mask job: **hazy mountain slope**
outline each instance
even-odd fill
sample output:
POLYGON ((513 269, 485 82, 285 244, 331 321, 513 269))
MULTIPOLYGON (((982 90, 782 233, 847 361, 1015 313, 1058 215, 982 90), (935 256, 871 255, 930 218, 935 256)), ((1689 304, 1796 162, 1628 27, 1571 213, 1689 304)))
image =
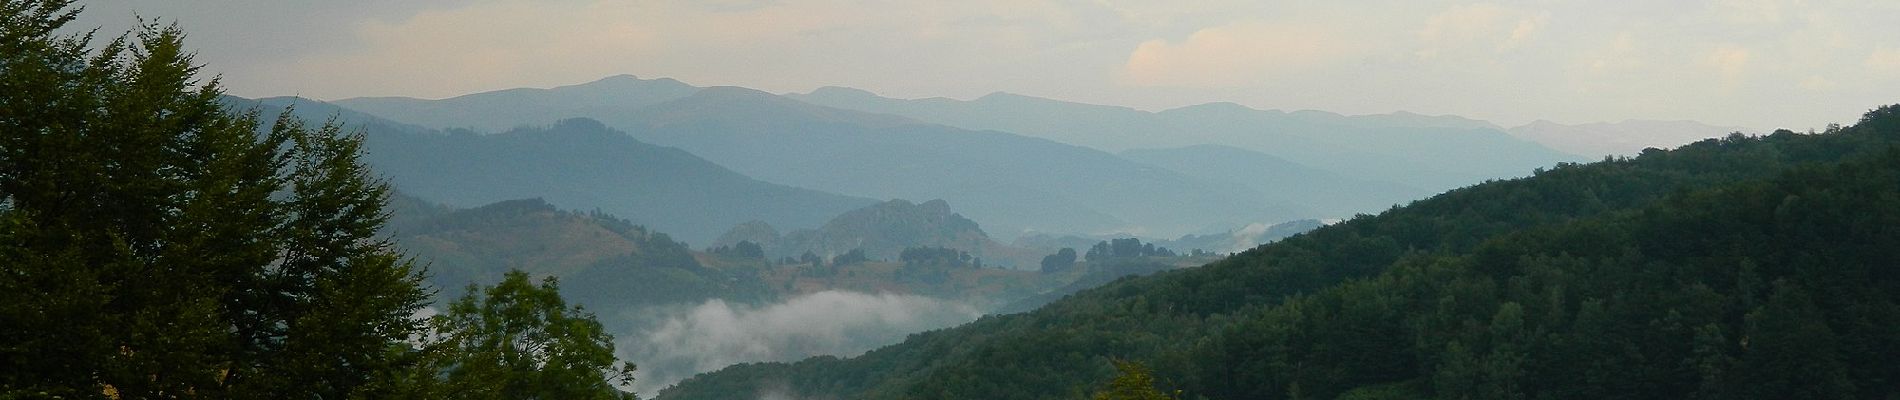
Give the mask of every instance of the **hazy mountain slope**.
POLYGON ((683 148, 738 171, 771 181, 841 193, 886 198, 941 198, 958 205, 964 214, 1007 236, 1025 229, 1078 232, 1138 230, 1172 236, 1219 221, 1282 221, 1308 215, 1308 211, 1245 188, 1203 183, 1192 178, 1091 149, 994 131, 971 131, 907 121, 888 116, 814 106, 747 88, 709 88, 692 96, 607 119, 644 140, 683 148))
POLYGON ((1671 148, 1704 139, 1723 137, 1734 132, 1751 132, 1746 128, 1727 126, 1715 126, 1693 121, 1628 120, 1615 123, 1598 123, 1567 125, 1542 120, 1511 128, 1507 132, 1514 136, 1539 143, 1557 150, 1589 157, 1598 157, 1616 155, 1634 155, 1646 148, 1671 148))
POLYGON ((1895 394, 1900 338, 1890 327, 1900 321, 1900 237, 1885 227, 1900 223, 1894 204, 1900 193, 1900 108, 1888 107, 1840 133, 1708 141, 1630 159, 1559 167, 1525 179, 1492 182, 1453 191, 1388 212, 1332 225, 1205 266, 1112 283, 1025 314, 991 317, 957 328, 917 335, 906 342, 851 359, 817 358, 791 364, 745 364, 685 381, 660 395, 661 399, 749 398, 768 386, 788 396, 827 398, 1075 398, 1113 375, 1107 359, 1133 359, 1154 366, 1157 382, 1195 398, 1437 398, 1784 398, 1804 392, 1822 398, 1886 398, 1895 394))
MULTIPOLYGON (((392 203, 392 221, 384 229, 404 252, 429 266, 430 280, 448 299, 458 295, 467 284, 493 285, 508 269, 520 269, 537 277, 554 276, 563 279, 563 295, 592 309, 609 311, 612 317, 629 307, 682 303, 714 299, 749 303, 774 298, 776 294, 751 270, 727 271, 703 267, 684 244, 673 241, 671 237, 608 215, 562 211, 540 199, 510 200, 468 209, 443 208, 400 193, 392 203)), ((629 322, 614 317, 604 321, 615 327, 624 329, 629 322)))
MULTIPOLYGON (((1144 242, 1167 248, 1178 254, 1189 255, 1195 250, 1217 255, 1241 252, 1252 248, 1326 225, 1325 221, 1313 219, 1302 219, 1274 224, 1250 223, 1221 231, 1184 235, 1174 239, 1140 239, 1144 242)), ((1068 235, 1036 234, 1017 238, 1010 244, 1016 247, 1041 250, 1045 253, 1053 253, 1062 247, 1082 251, 1101 242, 1116 239, 1129 238, 1129 235, 1068 235)))
POLYGON ((1318 217, 1348 217, 1356 213, 1374 212, 1433 194, 1422 189, 1393 183, 1360 180, 1305 166, 1259 152, 1224 145, 1196 145, 1178 148, 1129 150, 1119 153, 1122 157, 1172 170, 1206 181, 1242 185, 1313 209, 1318 217))
POLYGON ((876 201, 763 182, 747 177, 678 149, 645 143, 588 119, 567 120, 546 128, 524 128, 500 134, 479 135, 464 131, 441 132, 388 121, 325 103, 291 98, 274 98, 236 102, 242 105, 261 104, 275 110, 294 103, 299 113, 324 119, 337 114, 352 128, 363 127, 366 135, 365 161, 397 187, 409 194, 458 207, 473 207, 510 199, 541 198, 558 205, 578 209, 597 209, 630 219, 695 243, 708 243, 725 228, 749 220, 764 220, 779 226, 798 227, 816 226, 838 214, 876 201))
POLYGON ((846 212, 815 229, 795 230, 780 236, 771 225, 755 221, 736 226, 723 235, 713 246, 734 245, 742 239, 762 245, 768 258, 797 257, 807 252, 829 259, 856 250, 862 250, 865 257, 875 260, 898 260, 901 252, 909 248, 938 247, 960 250, 985 259, 986 265, 1032 269, 1043 254, 1033 250, 1010 247, 994 241, 974 222, 952 211, 950 205, 941 199, 918 203, 897 199, 846 212))
POLYGON ((469 128, 485 133, 504 132, 520 126, 546 126, 563 119, 578 117, 596 117, 681 98, 696 92, 697 88, 669 78, 643 80, 630 75, 617 75, 586 83, 545 89, 521 88, 478 93, 436 100, 395 97, 373 97, 344 99, 331 102, 337 105, 402 122, 439 129, 469 128))
POLYGON ((1527 174, 1533 168, 1578 158, 1511 137, 1490 123, 1450 116, 1426 116, 1408 113, 1350 117, 1319 111, 1256 110, 1230 103, 1213 103, 1151 113, 1122 107, 1083 104, 1002 93, 967 101, 944 99, 905 100, 885 98, 854 89, 825 88, 806 94, 788 96, 814 104, 887 113, 961 128, 998 130, 1113 151, 1143 148, 1168 148, 1202 144, 1221 144, 1244 148, 1360 179, 1395 182, 1436 191, 1489 179, 1527 174))
POLYGON ((835 214, 871 201, 757 181, 726 169, 681 150, 647 144, 590 120, 563 120, 550 128, 528 128, 495 135, 454 134, 373 135, 368 140, 368 160, 377 170, 390 175, 394 185, 418 196, 461 205, 537 196, 567 207, 598 208, 678 235, 689 242, 707 243, 727 226, 756 219, 784 226, 814 226, 835 214))

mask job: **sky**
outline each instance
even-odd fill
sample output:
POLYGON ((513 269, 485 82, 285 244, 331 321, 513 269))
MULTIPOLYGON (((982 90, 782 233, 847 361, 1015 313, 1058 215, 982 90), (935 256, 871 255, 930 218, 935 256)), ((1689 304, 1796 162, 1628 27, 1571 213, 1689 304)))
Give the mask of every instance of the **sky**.
POLYGON ((1900 103, 1900 10, 1900 1, 1718 0, 1465 2, 1461 1, 1055 0, 872 1, 868 0, 329 0, 93 0, 77 25, 121 33, 142 18, 181 25, 198 57, 232 94, 250 97, 296 95, 327 100, 364 96, 439 98, 498 89, 576 84, 618 74, 674 78, 699 86, 734 85, 776 92, 805 92, 821 86, 849 86, 897 98, 947 97, 965 99, 1001 92, 1154 110, 1225 100, 1261 109, 1314 109, 1349 114, 1407 112, 1460 115, 1510 126, 1540 119, 1566 123, 1613 122, 1629 119, 1696 120, 1711 124, 1802 130, 1853 121, 1877 105, 1900 103))

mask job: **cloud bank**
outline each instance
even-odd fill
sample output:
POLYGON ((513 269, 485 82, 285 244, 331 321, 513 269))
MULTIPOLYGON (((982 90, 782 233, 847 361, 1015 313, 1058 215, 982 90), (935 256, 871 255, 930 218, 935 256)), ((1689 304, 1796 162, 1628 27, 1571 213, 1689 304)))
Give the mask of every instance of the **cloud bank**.
POLYGON ((623 358, 639 365, 635 391, 644 395, 656 394, 658 389, 699 373, 743 362, 793 361, 819 355, 854 356, 876 348, 899 342, 908 334, 970 322, 982 314, 978 308, 964 303, 913 295, 875 294, 841 291, 825 291, 792 298, 786 302, 758 307, 731 304, 720 300, 711 300, 695 306, 654 311, 652 329, 620 336, 617 346, 623 358))

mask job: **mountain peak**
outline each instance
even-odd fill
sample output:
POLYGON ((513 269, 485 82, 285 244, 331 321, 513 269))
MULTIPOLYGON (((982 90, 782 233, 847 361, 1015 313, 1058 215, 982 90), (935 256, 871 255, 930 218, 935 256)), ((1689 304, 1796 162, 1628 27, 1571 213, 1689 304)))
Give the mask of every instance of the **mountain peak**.
POLYGON ((999 247, 975 223, 951 211, 947 202, 940 199, 917 204, 903 199, 894 199, 843 213, 817 229, 796 231, 786 234, 783 241, 772 247, 787 254, 809 251, 819 254, 839 254, 859 248, 872 258, 895 258, 903 249, 915 247, 945 247, 968 251, 979 256, 999 247))
POLYGON ((788 97, 748 88, 729 86, 715 86, 700 89, 686 97, 653 106, 639 111, 644 122, 657 126, 688 121, 716 120, 728 124, 767 126, 779 126, 818 121, 846 121, 867 126, 887 126, 911 124, 916 122, 901 117, 826 107, 804 102, 788 97))
POLYGON ((1230 113, 1258 112, 1263 110, 1255 109, 1244 105, 1232 102, 1211 102, 1181 107, 1168 111, 1195 112, 1230 113))
POLYGON ((935 214, 950 214, 950 208, 947 201, 940 199, 935 199, 919 204, 919 207, 925 211, 935 214))
POLYGON ((979 97, 974 101, 1035 101, 1054 102, 1054 100, 1002 91, 997 91, 979 97))
POLYGON ((848 87, 836 86, 824 86, 813 90, 805 95, 812 96, 843 98, 870 98, 881 97, 876 94, 866 90, 848 87))
POLYGON ((633 74, 617 74, 601 78, 588 84, 597 83, 633 82, 645 81, 633 74))

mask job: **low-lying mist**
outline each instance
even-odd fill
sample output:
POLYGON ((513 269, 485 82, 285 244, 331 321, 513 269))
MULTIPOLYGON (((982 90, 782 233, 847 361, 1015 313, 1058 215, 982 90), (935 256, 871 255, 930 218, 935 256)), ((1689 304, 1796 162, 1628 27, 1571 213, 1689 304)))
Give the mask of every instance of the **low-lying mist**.
POLYGON ((654 395, 659 389, 696 374, 743 362, 792 361, 820 355, 851 356, 901 341, 907 334, 947 327, 975 320, 982 314, 980 308, 961 302, 914 295, 827 291, 795 297, 781 303, 754 307, 715 299, 693 306, 650 310, 648 330, 622 335, 617 345, 623 358, 639 366, 634 390, 643 395, 654 395))

